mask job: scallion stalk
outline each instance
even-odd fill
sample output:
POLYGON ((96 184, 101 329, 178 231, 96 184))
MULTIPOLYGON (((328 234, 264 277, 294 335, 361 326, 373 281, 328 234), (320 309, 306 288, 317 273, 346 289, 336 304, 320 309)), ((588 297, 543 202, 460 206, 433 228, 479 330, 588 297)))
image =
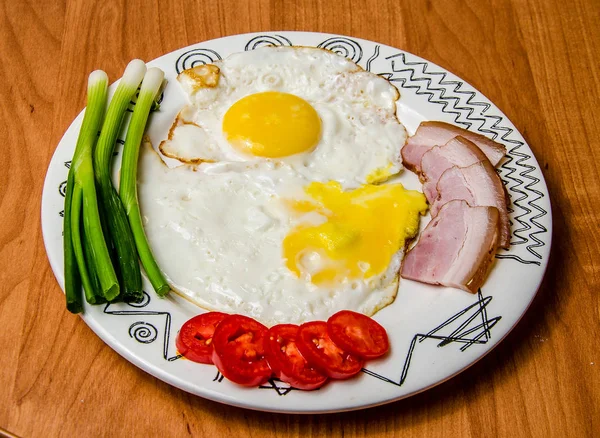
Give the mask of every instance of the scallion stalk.
POLYGON ((71 214, 72 204, 72 196, 74 188, 74 171, 72 165, 69 170, 65 198, 63 229, 64 267, 66 305, 68 310, 73 313, 79 313, 83 311, 81 296, 81 278, 77 266, 77 262, 72 241, 71 214))
POLYGON ((87 302, 91 304, 96 304, 94 287, 91 281, 85 256, 84 255, 82 230, 81 232, 83 197, 83 190, 81 186, 75 185, 72 197, 71 220, 71 224, 76 225, 72 227, 72 239, 75 258, 79 267, 79 272, 83 286, 87 302))
MULTIPOLYGON (((112 156, 117 137, 129 103, 133 99, 146 71, 146 67, 142 60, 133 60, 127 66, 108 108, 106 116, 94 153, 94 170, 103 209, 106 213, 105 219, 108 226, 110 237, 116 249, 123 290, 123 299, 127 301, 138 301, 143 298, 141 275, 135 243, 123 205, 111 181, 112 156)), ((110 301, 116 297, 105 297, 110 301)))
MULTIPOLYGON (((90 243, 85 232, 85 227, 82 226, 81 236, 82 248, 85 262, 88 269, 88 273, 93 293, 92 297, 86 290, 86 300, 91 304, 100 304, 108 302, 100 290, 102 290, 96 269, 92 257, 92 252, 90 243)), ((108 231, 103 231, 104 235, 106 235, 108 231)), ((108 248, 110 254, 112 248, 108 248)), ((113 260, 113 267, 115 266, 115 262, 113 260)))
POLYGON ((164 78, 164 72, 157 68, 150 68, 144 77, 129 126, 123 150, 119 190, 119 194, 129 220, 140 259, 147 275, 158 296, 164 296, 169 292, 170 287, 155 260, 144 231, 137 193, 137 174, 139 151, 142 138, 150 111, 153 107, 164 78))
POLYGON ((73 180, 71 189, 67 188, 68 195, 65 199, 65 288, 68 301, 81 294, 78 278, 83 282, 86 298, 91 304, 96 302, 95 295, 99 293, 110 299, 119 295, 119 286, 116 274, 112 264, 102 229, 99 213, 94 176, 92 154, 103 118, 106 105, 108 80, 106 73, 98 70, 91 73, 88 80, 88 102, 69 173, 69 178, 73 180), (96 292, 89 275, 89 266, 92 266, 101 290, 96 292), (85 234, 89 261, 86 263, 83 247, 82 234, 85 234), (83 218, 84 233, 81 232, 81 218, 83 218), (71 243, 70 247, 66 242, 68 238, 71 243), (73 272, 77 267, 78 273, 73 272), (76 261, 76 267, 72 260, 76 261))

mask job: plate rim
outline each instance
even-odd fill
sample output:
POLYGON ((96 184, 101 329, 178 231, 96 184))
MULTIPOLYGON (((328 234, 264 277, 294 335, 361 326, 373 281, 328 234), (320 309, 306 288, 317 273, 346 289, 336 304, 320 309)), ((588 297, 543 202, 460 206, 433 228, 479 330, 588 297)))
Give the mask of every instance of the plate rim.
MULTIPOLYGON (((202 394, 198 394, 185 380, 149 363, 116 340, 96 319, 85 313, 80 315, 84 321, 101 340, 132 364, 168 384, 200 397, 233 406, 264 412, 306 414, 344 412, 369 408, 401 400, 440 385, 468 369, 486 356, 510 334, 528 311, 540 288, 547 270, 552 243, 552 233, 553 227, 551 199, 546 181, 539 163, 528 143, 524 140, 523 144, 531 151, 531 158, 537 166, 540 176, 538 183, 547 195, 547 224, 545 244, 547 256, 542 258, 540 262, 541 274, 535 286, 535 290, 525 308, 502 336, 488 347, 476 358, 451 374, 429 385, 395 398, 382 400, 378 402, 324 410, 296 409, 292 410, 271 408, 249 404, 230 395, 205 387, 202 394)), ((261 36, 295 35, 300 37, 304 34, 317 35, 326 38, 340 37, 386 47, 415 58, 440 71, 447 73, 472 89, 480 97, 498 111, 500 117, 511 125, 516 133, 523 136, 509 118, 483 93, 447 69, 405 50, 377 42, 356 37, 330 33, 295 31, 264 31, 230 35, 199 42, 176 49, 148 62, 149 66, 172 53, 192 50, 200 45, 206 45, 229 38, 251 38, 261 36)), ((70 128, 79 121, 85 110, 85 106, 67 128, 57 145, 48 164, 42 192, 41 212, 41 223, 44 246, 51 268, 60 288, 64 291, 64 278, 62 274, 62 266, 58 266, 57 259, 50 256, 48 223, 43 219, 47 214, 47 206, 43 199, 48 198, 49 182, 52 164, 70 128)), ((115 86, 116 80, 111 86, 115 86)))

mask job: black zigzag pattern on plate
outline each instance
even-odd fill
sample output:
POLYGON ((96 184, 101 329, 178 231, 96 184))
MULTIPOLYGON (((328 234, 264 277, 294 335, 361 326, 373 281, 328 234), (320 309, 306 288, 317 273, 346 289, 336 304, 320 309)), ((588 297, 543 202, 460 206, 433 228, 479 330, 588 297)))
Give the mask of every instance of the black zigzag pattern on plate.
MULTIPOLYGON (((491 329, 501 320, 501 316, 489 318, 487 308, 493 298, 489 296, 484 297, 479 289, 476 302, 456 313, 439 325, 427 332, 415 334, 411 341, 405 358, 400 376, 397 380, 387 377, 365 368, 361 369, 363 373, 397 386, 402 386, 407 378, 412 358, 418 345, 427 340, 433 340, 437 342, 437 348, 453 344, 461 344, 459 350, 463 352, 473 345, 479 345, 486 344, 491 338, 491 329)), ((297 389, 275 378, 270 378, 267 383, 260 385, 258 389, 268 389, 273 390, 282 397, 297 389)), ((213 380, 219 383, 223 381, 223 375, 218 372, 213 380)))
POLYGON ((272 390, 276 392, 280 396, 284 396, 290 393, 290 392, 300 390, 297 388, 293 387, 286 383, 276 378, 271 378, 264 384, 259 386, 259 389, 263 389, 272 390))
POLYGON ((195 48, 187 51, 181 55, 179 57, 176 62, 176 70, 178 74, 187 69, 200 65, 209 64, 222 59, 220 55, 215 50, 204 48, 195 48))
POLYGON ((544 197, 543 193, 534 187, 541 179, 530 174, 537 169, 526 162, 532 157, 525 152, 520 150, 523 145, 520 141, 506 139, 510 132, 510 128, 504 128, 506 131, 501 139, 512 145, 505 160, 500 167, 507 172, 502 176, 506 180, 511 180, 514 184, 507 189, 517 195, 512 200, 512 204, 520 208, 524 212, 513 218, 519 223, 520 227, 513 231, 513 236, 516 240, 511 241, 511 245, 525 245, 528 252, 538 260, 525 260, 515 255, 504 252, 496 255, 497 259, 511 258, 526 264, 533 264, 540 265, 541 256, 535 249, 545 246, 545 242, 538 237, 549 230, 537 221, 549 213, 535 202, 544 197), (517 166, 522 168, 520 173, 516 176, 517 166), (529 222, 525 219, 529 215, 529 222))
POLYGON ((281 35, 259 35, 249 40, 245 47, 245 51, 254 50, 261 47, 272 46, 292 46, 292 42, 287 38, 281 35))
POLYGON ((418 345, 427 340, 434 340, 439 348, 455 343, 462 344, 459 351, 463 351, 476 344, 486 344, 491 338, 491 329, 500 321, 501 316, 488 318, 487 307, 492 300, 491 296, 484 297, 479 289, 477 301, 449 318, 441 324, 426 333, 419 333, 415 334, 409 346, 408 350, 399 379, 395 380, 366 369, 361 370, 366 374, 397 386, 402 386, 407 377, 413 355, 418 345))
POLYGON ((499 172, 512 200, 511 218, 513 222, 512 238, 511 245, 524 245, 531 256, 526 259, 507 252, 500 253, 495 257, 514 259, 521 263, 540 265, 541 255, 536 250, 547 243, 539 237, 548 231, 538 220, 549 213, 536 202, 545 195, 534 187, 541 180, 530 174, 537 169, 528 162, 533 157, 523 150, 524 143, 511 137, 515 130, 506 126, 502 117, 485 113, 492 107, 489 103, 476 101, 476 92, 467 90, 463 81, 449 79, 447 72, 433 70, 427 61, 407 61, 405 53, 399 53, 388 57, 391 71, 379 74, 402 88, 415 90, 416 94, 425 96, 430 103, 440 105, 444 113, 452 115, 456 124, 484 134, 507 145, 508 152, 499 172), (515 230, 514 221, 518 224, 515 230))
POLYGON ((357 63, 359 63, 363 55, 363 51, 361 45, 356 41, 352 39, 344 37, 332 37, 320 43, 317 47, 333 51, 333 52, 343 56, 357 63))
MULTIPOLYGON (((297 388, 295 388, 284 382, 278 379, 279 378, 271 378, 265 383, 257 387, 260 389, 266 389, 275 391, 279 396, 284 396, 290 393, 290 392, 300 390, 297 388)), ((225 377, 218 371, 213 379, 213 382, 221 383, 225 377)))
MULTIPOLYGON (((139 310, 113 310, 114 304, 108 303, 102 312, 109 315, 122 316, 147 317, 160 316, 165 318, 163 340, 163 358, 170 362, 178 359, 182 356, 177 354, 169 356, 169 343, 170 339, 172 318, 170 313, 166 312, 146 310, 140 310, 147 307, 151 301, 150 295, 144 291, 143 293, 144 297, 143 301, 139 303, 127 303, 128 306, 139 310)), ((132 323, 128 330, 129 336, 138 342, 146 344, 153 343, 158 337, 159 331, 155 325, 144 320, 140 320, 132 323)))

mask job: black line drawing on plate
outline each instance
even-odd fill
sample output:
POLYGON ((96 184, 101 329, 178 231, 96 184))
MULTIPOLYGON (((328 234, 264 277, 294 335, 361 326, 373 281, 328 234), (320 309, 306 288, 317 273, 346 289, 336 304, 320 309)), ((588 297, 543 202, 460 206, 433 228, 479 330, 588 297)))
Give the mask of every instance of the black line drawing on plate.
POLYGON ((380 45, 376 45, 374 51, 373 55, 367 60, 366 66, 366 70, 369 71, 371 70, 371 65, 374 60, 379 56, 380 49, 380 45))
MULTIPOLYGON (((134 97, 130 101, 126 110, 128 112, 133 113, 137 100, 139 96, 140 89, 138 88, 134 97)), ((164 98, 164 90, 161 90, 160 96, 155 101, 158 106, 161 104, 164 98)), ((151 112, 155 110, 151 109, 151 112)))
MULTIPOLYGON (((110 315, 127 316, 164 316, 165 318, 163 341, 163 357, 168 363, 178 359, 182 356, 178 354, 172 356, 169 355, 169 346, 172 318, 170 312, 165 312, 145 310, 114 310, 110 309, 113 304, 107 303, 102 313, 110 315)), ((138 342, 143 343, 150 343, 154 341, 158 335, 158 329, 153 325, 144 321, 135 321, 129 328, 129 335, 138 342)), ((127 303, 128 306, 138 309, 147 307, 151 302, 150 294, 143 290, 144 298, 141 303, 127 303)))
MULTIPOLYGON (((400 378, 396 380, 363 368, 362 372, 370 376, 397 386, 402 386, 407 378, 412 358, 418 344, 428 340, 434 340, 438 342, 437 347, 443 347, 452 344, 461 344, 459 350, 463 352, 473 345, 483 345, 491 340, 491 329, 501 320, 501 316, 489 318, 487 308, 493 298, 489 296, 484 297, 480 288, 477 295, 477 301, 462 309, 434 328, 425 333, 418 333, 413 336, 404 361, 400 378)), ((279 396, 283 396, 297 389, 275 378, 270 378, 267 383, 259 386, 260 389, 268 389, 275 390, 279 396)), ((213 381, 222 382, 224 377, 218 372, 213 381)))
POLYGON ((155 341, 158 335, 158 331, 155 326, 147 322, 143 321, 139 321, 133 323, 129 328, 129 336, 133 338, 137 341, 141 343, 151 343, 155 341))
POLYGON ((246 45, 244 50, 247 51, 254 50, 261 47, 274 46, 292 46, 292 42, 287 38, 281 35, 260 35, 250 39, 246 45))
MULTIPOLYGON (((275 391, 278 395, 282 396, 286 395, 292 391, 300 389, 292 387, 288 384, 283 382, 276 378, 270 378, 267 382, 259 386, 258 385, 258 389, 270 389, 275 391)), ((218 370, 215 376, 212 381, 220 383, 224 380, 224 376, 218 370)))
MULTIPOLYGON (((521 149, 526 145, 514 135, 515 131, 506 125, 502 117, 489 113, 491 104, 476 101, 476 94, 461 81, 448 79, 448 72, 436 71, 428 62, 407 60, 407 54, 401 52, 384 58, 390 62, 390 71, 379 74, 402 88, 414 90, 416 94, 426 97, 429 103, 442 106, 441 112, 452 115, 456 124, 487 134, 491 138, 502 142, 508 147, 508 152, 500 167, 500 174, 512 198, 512 205, 515 210, 511 217, 519 228, 513 230, 513 245, 525 245, 530 258, 508 253, 497 254, 496 258, 510 258, 524 264, 540 265, 541 256, 537 250, 546 244, 544 238, 548 231, 538 220, 549 213, 536 203, 545 195, 535 187, 541 180, 532 175, 536 168, 531 162, 531 155, 521 149)), ((418 354, 418 347, 422 342, 435 340, 439 348, 452 344, 461 344, 459 350, 464 351, 474 345, 481 345, 489 342, 492 328, 502 319, 501 315, 488 319, 487 308, 493 296, 483 296, 479 289, 476 302, 461 310, 427 333, 417 333, 411 340, 399 379, 395 380, 366 369, 361 370, 366 374, 400 387, 407 378, 413 354, 418 354)), ((135 321, 129 326, 128 333, 131 338, 143 344, 154 343, 162 335, 162 356, 168 363, 177 360, 182 355, 170 355, 169 347, 172 325, 171 312, 147 310, 152 298, 145 291, 142 303, 128 303, 123 311, 124 304, 106 304, 103 311, 107 315, 135 317, 135 321), (164 317, 164 326, 145 321, 154 317, 164 317), (136 317, 145 317, 143 321, 136 317)), ((182 54, 176 61, 177 73, 194 66, 213 62, 222 58, 216 51, 209 49, 192 49, 182 54)), ((319 47, 330 49, 357 62, 363 58, 363 49, 356 41, 343 37, 332 37, 322 42, 319 47)), ((246 45, 246 51, 266 45, 293 45, 289 39, 280 35, 263 35, 252 38, 246 45)), ((287 395, 295 389, 277 379, 273 378, 258 388, 275 390, 279 396, 287 395)), ((379 58, 380 46, 376 45, 373 53, 366 63, 366 68, 370 69, 374 60, 379 58)), ((59 184, 59 194, 64 197, 66 181, 59 184)), ((221 382, 224 378, 218 371, 213 381, 221 382)), ((65 167, 70 168, 71 162, 67 160, 65 167)), ((64 210, 58 214, 64 217, 64 210)))
POLYGON ((363 54, 362 48, 358 42, 346 37, 331 37, 321 43, 316 47, 330 50, 349 59, 358 64, 362 58, 363 54))
POLYGON ((215 50, 204 48, 195 48, 187 51, 181 55, 179 57, 176 62, 176 71, 178 74, 187 69, 200 65, 209 64, 222 59, 220 55, 215 50))
MULTIPOLYGON (((300 390, 297 388, 293 387, 286 383, 276 378, 270 378, 266 383, 257 387, 260 389, 268 389, 273 390, 280 396, 284 396, 290 393, 290 392, 300 390)), ((317 390, 321 388, 317 388, 317 390)))
POLYGON ((478 290, 478 300, 464 309, 458 312, 436 327, 428 332, 415 334, 410 344, 399 380, 395 380, 366 369, 361 370, 366 374, 397 386, 402 386, 406 380, 413 355, 417 345, 426 340, 435 340, 440 348, 454 343, 463 344, 460 348, 461 352, 476 344, 486 344, 491 338, 491 329, 501 320, 501 316, 488 318, 487 307, 492 300, 491 296, 483 297, 481 290, 478 290))
MULTIPOLYGON (((293 391, 299 390, 280 380, 278 378, 272 377, 266 382, 258 387, 258 389, 268 389, 273 390, 280 396, 284 396, 288 394, 293 391)), ((224 380, 224 376, 218 371, 212 381, 215 382, 220 383, 224 380)))
POLYGON ((147 307, 151 300, 150 296, 147 292, 143 291, 142 290, 143 296, 142 301, 138 302, 133 302, 127 303, 130 307, 139 308, 147 307))
POLYGON ((64 198, 66 195, 67 181, 65 180, 59 184, 58 191, 60 195, 64 198))
POLYGON ((541 180, 530 174, 538 169, 529 162, 533 157, 522 150, 524 143, 517 138, 513 129, 505 125, 503 118, 493 114, 488 114, 491 108, 489 103, 475 101, 476 93, 468 89, 463 81, 448 79, 448 72, 436 70, 426 61, 408 61, 406 53, 398 53, 385 58, 390 61, 390 71, 378 74, 403 88, 414 90, 417 95, 426 96, 428 102, 441 106, 442 112, 453 116, 456 124, 486 134, 491 138, 506 144, 508 152, 500 167, 500 174, 512 200, 511 221, 519 224, 519 228, 512 230, 511 246, 526 245, 526 250, 533 257, 527 258, 503 251, 495 256, 500 259, 512 259, 524 264, 540 265, 541 255, 535 250, 547 244, 540 237, 549 231, 538 220, 549 213, 537 203, 545 195, 534 186, 541 180))

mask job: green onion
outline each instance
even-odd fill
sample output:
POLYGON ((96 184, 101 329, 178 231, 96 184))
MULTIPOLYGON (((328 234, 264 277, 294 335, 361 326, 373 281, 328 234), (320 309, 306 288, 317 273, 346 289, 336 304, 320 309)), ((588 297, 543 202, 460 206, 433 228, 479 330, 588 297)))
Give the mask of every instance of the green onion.
POLYGON ((108 299, 118 296, 120 290, 116 274, 112 264, 102 229, 100 218, 93 170, 92 153, 102 121, 106 104, 108 79, 105 72, 97 70, 91 73, 88 82, 88 102, 70 169, 65 202, 65 221, 64 228, 65 244, 65 286, 69 310, 81 311, 81 300, 80 279, 84 287, 86 298, 92 304, 97 302, 96 294, 101 294, 108 299), (89 274, 91 267, 101 290, 97 291, 89 274), (82 240, 83 235, 86 241, 87 263, 82 240), (84 233, 80 227, 83 220, 84 233), (69 180, 73 181, 69 188, 69 180))
POLYGON ((72 200, 71 221, 72 224, 78 224, 80 225, 72 228, 72 240, 75 257, 80 267, 79 272, 83 285, 86 301, 91 304, 99 304, 107 301, 101 294, 101 287, 94 261, 92 257, 93 251, 90 241, 85 232, 85 226, 82 227, 83 219, 81 216, 83 199, 83 191, 79 186, 75 186, 72 200))
POLYGON ((159 296, 164 296, 169 292, 170 288, 155 260, 146 238, 142 223, 142 219, 137 194, 137 170, 140 145, 150 111, 154 106, 164 78, 164 74, 159 68, 150 68, 146 74, 142 83, 139 94, 129 126, 123 151, 121 170, 119 194, 126 211, 142 265, 154 289, 159 296))
POLYGON ((71 209, 72 195, 74 187, 74 173, 72 165, 69 169, 65 199, 63 235, 64 259, 65 289, 66 303, 67 309, 73 313, 79 313, 83 310, 81 298, 81 280, 77 266, 77 262, 75 258, 75 254, 72 242, 71 215, 71 209))
MULTIPOLYGON (((146 71, 146 67, 142 60, 133 60, 128 65, 107 110, 107 114, 94 153, 94 170, 103 209, 106 213, 105 219, 108 226, 110 237, 116 249, 123 290, 123 299, 127 301, 139 301, 143 298, 141 273, 135 243, 123 205, 111 181, 111 168, 113 151, 128 105, 134 97, 146 71)), ((113 300, 116 296, 104 296, 109 300, 113 300)))
POLYGON ((71 224, 76 225, 72 227, 72 235, 73 247, 85 293, 87 302, 95 305, 95 292, 88 271, 88 266, 84 255, 83 244, 81 229, 82 217, 81 217, 83 201, 83 191, 82 187, 76 185, 73 192, 72 199, 71 220, 71 224))
MULTIPOLYGON (((84 258, 88 271, 89 278, 93 292, 93 296, 86 291, 86 300, 91 304, 101 304, 107 302, 106 298, 102 295, 100 282, 92 257, 92 252, 89 240, 85 232, 85 227, 83 227, 81 235, 82 247, 84 258)), ((111 260, 113 259, 110 246, 108 249, 111 256, 111 260)), ((107 230, 106 232, 103 227, 103 234, 107 236, 107 230)), ((113 267, 115 266, 115 262, 113 260, 113 267)))

